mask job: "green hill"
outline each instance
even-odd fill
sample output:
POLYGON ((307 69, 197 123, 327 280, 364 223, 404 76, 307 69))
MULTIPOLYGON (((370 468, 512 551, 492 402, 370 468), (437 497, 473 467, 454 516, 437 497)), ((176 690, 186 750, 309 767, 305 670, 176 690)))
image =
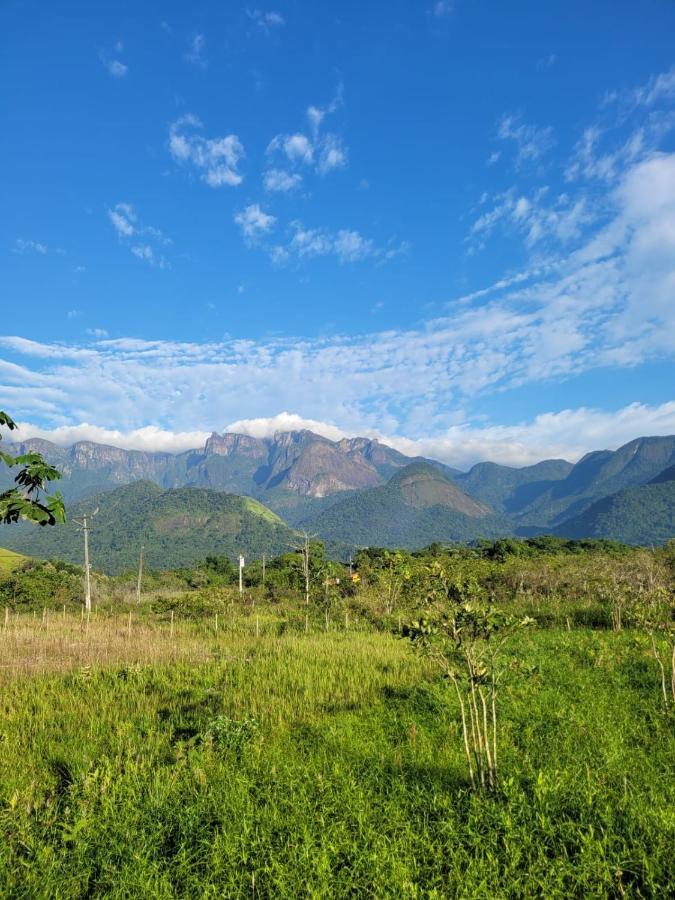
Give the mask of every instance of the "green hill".
POLYGON ((68 524, 52 528, 37 528, 28 524, 0 527, 0 540, 4 545, 39 558, 57 557, 81 564, 83 557, 83 540, 74 518, 99 507, 99 512, 92 520, 90 535, 91 562, 95 569, 112 574, 137 566, 140 548, 144 544, 146 564, 152 568, 164 569, 193 564, 208 555, 225 555, 235 560, 241 552, 247 557, 283 553, 298 541, 296 533, 271 511, 253 499, 200 488, 184 488, 165 490, 148 481, 140 481, 96 496, 68 508, 68 524))
POLYGON ((629 544, 644 545, 661 544, 675 537, 675 466, 671 466, 653 479, 650 483, 626 488, 596 502, 579 515, 561 524, 553 533, 572 538, 593 537, 610 539, 629 544))
POLYGON ((303 525, 323 539, 346 542, 358 546, 399 546, 413 549, 422 547, 436 541, 469 541, 481 537, 495 537, 513 533, 509 522, 493 514, 490 508, 468 496, 434 466, 424 463, 413 463, 397 472, 385 485, 349 495, 307 520, 303 525))

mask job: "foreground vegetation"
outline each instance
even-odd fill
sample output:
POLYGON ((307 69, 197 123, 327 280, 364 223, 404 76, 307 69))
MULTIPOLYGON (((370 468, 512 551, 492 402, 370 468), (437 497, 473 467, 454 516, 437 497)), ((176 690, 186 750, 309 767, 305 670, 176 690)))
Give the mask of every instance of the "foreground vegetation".
POLYGON ((526 543, 500 542, 470 551, 434 548, 419 556, 372 551, 357 558, 353 579, 312 548, 310 603, 304 603, 302 558, 292 553, 260 570, 252 566, 241 598, 228 562, 213 558, 197 569, 146 576, 139 605, 132 575, 95 581, 96 608, 88 618, 80 609, 81 573, 72 565, 29 563, 0 581, 0 604, 8 609, 0 625, 0 747, 0 895, 16 897, 355 896, 438 897, 663 897, 675 894, 674 708, 664 700, 652 639, 664 656, 670 633, 638 615, 637 597, 664 597, 672 625, 673 552, 541 541, 526 543), (507 664, 498 696, 500 779, 494 790, 472 790, 461 735, 458 698, 432 658, 415 653, 402 634, 413 615, 435 616, 440 599, 425 594, 438 567, 510 616, 536 618, 538 626, 511 634, 501 653, 507 664))

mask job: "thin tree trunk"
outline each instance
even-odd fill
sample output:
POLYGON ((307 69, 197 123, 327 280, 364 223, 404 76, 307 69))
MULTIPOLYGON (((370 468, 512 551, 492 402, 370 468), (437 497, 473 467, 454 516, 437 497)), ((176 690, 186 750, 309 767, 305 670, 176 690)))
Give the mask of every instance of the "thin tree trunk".
POLYGON ((462 728, 464 747, 468 765, 472 788, 476 788, 475 778, 471 758, 468 736, 466 718, 465 706, 457 680, 454 676, 450 676, 454 685, 460 707, 462 722, 462 728))
POLYGON ((664 704, 667 708, 668 704, 668 698, 666 688, 666 682, 665 669, 656 645, 654 634, 649 635, 651 638, 653 653, 655 659, 659 667, 661 678, 661 686, 664 704))

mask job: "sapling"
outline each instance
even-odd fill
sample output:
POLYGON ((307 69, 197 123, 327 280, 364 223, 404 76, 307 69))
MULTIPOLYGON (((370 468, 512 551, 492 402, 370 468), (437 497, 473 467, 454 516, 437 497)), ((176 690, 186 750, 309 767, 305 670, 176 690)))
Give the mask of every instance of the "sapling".
POLYGON ((428 572, 427 591, 428 615, 404 627, 403 634, 410 639, 415 647, 439 666, 455 690, 461 717, 463 746, 472 788, 495 790, 498 783, 497 699, 499 682, 507 666, 501 655, 506 641, 518 629, 535 624, 529 616, 519 619, 501 612, 473 577, 453 579, 436 563, 428 572))
POLYGON ((675 705, 675 621, 673 615, 673 598, 665 580, 652 562, 646 568, 646 577, 642 578, 632 605, 632 616, 634 621, 649 637, 652 655, 657 665, 659 671, 662 700, 665 708, 675 705))

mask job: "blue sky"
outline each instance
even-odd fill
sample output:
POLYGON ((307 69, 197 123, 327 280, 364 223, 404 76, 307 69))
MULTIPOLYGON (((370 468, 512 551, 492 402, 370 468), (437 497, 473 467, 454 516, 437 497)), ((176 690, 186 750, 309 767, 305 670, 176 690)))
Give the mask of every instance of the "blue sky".
POLYGON ((2 157, 0 404, 22 422, 22 435, 40 434, 66 443, 83 436, 134 447, 183 449, 228 426, 258 434, 306 423, 326 434, 378 434, 405 450, 428 453, 462 466, 484 457, 520 465, 548 455, 575 458, 590 448, 615 446, 639 434, 675 432, 675 50, 675 6, 670 2, 500 2, 278 3, 51 3, 13 0, 0 9, 0 79, 4 117, 2 157))

